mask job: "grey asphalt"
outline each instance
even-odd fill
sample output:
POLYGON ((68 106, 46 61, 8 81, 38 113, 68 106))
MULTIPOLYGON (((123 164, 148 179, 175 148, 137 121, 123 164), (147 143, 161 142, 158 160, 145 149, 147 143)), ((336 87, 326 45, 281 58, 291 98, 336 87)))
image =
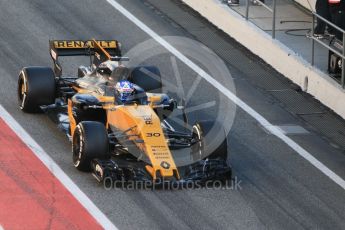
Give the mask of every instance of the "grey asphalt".
MULTIPOLYGON (((65 136, 47 116, 24 114, 18 109, 16 95, 16 79, 21 67, 33 65, 51 65, 48 47, 48 39, 108 39, 115 38, 121 41, 125 52, 137 45, 149 39, 147 35, 112 7, 104 0, 97 1, 87 0, 56 0, 1 0, 0 5, 0 102, 104 213, 119 229, 301 229, 345 229, 345 191, 277 138, 270 134, 245 112, 237 107, 235 119, 229 134, 230 161, 234 170, 234 176, 241 182, 239 189, 212 189, 173 191, 148 191, 106 190, 89 174, 77 172, 72 165, 70 144, 65 136)), ((199 41, 212 50, 224 61, 230 72, 232 79, 215 78, 225 84, 231 80, 235 83, 237 95, 275 125, 291 125, 300 126, 307 130, 308 134, 293 134, 289 136, 341 177, 345 178, 344 164, 345 160, 345 122, 311 97, 299 91, 298 88, 233 40, 215 28, 197 14, 176 0, 167 1, 151 0, 120 0, 119 2, 142 21, 162 36, 178 36, 187 37, 199 41)), ((201 80, 188 107, 210 101, 216 101, 216 107, 198 112, 191 113, 192 120, 203 119, 209 117, 214 118, 216 114, 228 114, 228 109, 233 109, 233 105, 206 82, 201 80)), ((158 65, 162 72, 165 81, 178 85, 175 79, 170 54, 166 53, 148 58, 146 62, 158 65)), ((188 92, 197 77, 187 66, 177 61, 184 91, 188 92)))

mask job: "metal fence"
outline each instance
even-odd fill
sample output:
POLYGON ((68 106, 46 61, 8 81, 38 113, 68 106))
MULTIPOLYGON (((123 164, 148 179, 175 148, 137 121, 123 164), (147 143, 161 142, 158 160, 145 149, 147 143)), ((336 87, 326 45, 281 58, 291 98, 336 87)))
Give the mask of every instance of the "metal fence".
POLYGON ((312 56, 311 63, 314 67, 315 51, 315 42, 319 43, 330 51, 331 51, 340 57, 342 61, 341 65, 342 65, 341 69, 342 69, 340 82, 343 88, 345 88, 345 61, 344 63, 345 57, 345 45, 344 47, 345 41, 345 31, 336 25, 321 16, 314 12, 312 12, 313 14, 312 26, 311 30, 312 48, 312 56), (342 51, 341 52, 333 46, 322 41, 316 37, 315 38, 314 33, 315 23, 316 19, 322 20, 324 22, 330 27, 342 33, 342 48, 341 46, 342 51))
MULTIPOLYGON (((263 6, 265 8, 270 12, 273 14, 272 29, 272 38, 275 39, 276 25, 276 6, 277 0, 273 0, 273 7, 271 8, 267 5, 258 0, 257 0, 259 5, 263 6)), ((246 11, 245 16, 246 20, 249 20, 249 13, 250 5, 250 0, 246 0, 246 11)))
MULTIPOLYGON (((310 36, 312 45, 311 46, 311 55, 312 53, 311 62, 312 66, 314 66, 315 54, 315 42, 323 46, 330 52, 330 51, 339 56, 342 62, 341 65, 341 70, 342 68, 340 83, 344 89, 345 87, 345 35, 345 31, 336 25, 319 15, 315 12, 312 12, 312 20, 311 24, 312 26, 310 30, 312 35, 310 36), (314 36, 314 32, 315 24, 316 19, 319 19, 326 23, 328 26, 333 28, 338 31, 342 34, 342 43, 340 49, 335 47, 329 43, 329 45, 325 42, 314 36)), ((257 0, 259 5, 263 6, 267 10, 272 13, 272 38, 275 39, 276 37, 276 28, 277 6, 277 0, 272 0, 272 7, 269 6, 257 0)), ((249 14, 251 5, 250 0, 246 0, 246 5, 245 16, 246 20, 249 20, 249 14)))

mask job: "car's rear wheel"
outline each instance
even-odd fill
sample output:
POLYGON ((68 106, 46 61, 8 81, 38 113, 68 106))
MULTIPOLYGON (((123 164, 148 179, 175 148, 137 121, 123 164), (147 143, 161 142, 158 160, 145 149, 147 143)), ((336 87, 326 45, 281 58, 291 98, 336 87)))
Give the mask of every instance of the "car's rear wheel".
POLYGON ((192 150, 193 158, 202 160, 207 158, 212 159, 219 159, 227 161, 228 155, 228 151, 227 138, 226 133, 223 127, 217 122, 205 121, 201 121, 196 123, 192 126, 194 139, 199 141, 192 146, 192 150))
POLYGON ((76 168, 81 171, 91 171, 91 161, 94 159, 110 159, 109 144, 108 135, 105 127, 103 123, 92 121, 81 121, 76 127, 75 131, 73 135, 72 143, 73 159, 73 163, 76 168))
POLYGON ((18 86, 17 93, 19 105, 21 109, 25 112, 40 112, 40 106, 53 104, 55 102, 56 88, 56 84, 55 77, 54 73, 52 69, 48 67, 26 67, 20 72, 18 80, 18 86))

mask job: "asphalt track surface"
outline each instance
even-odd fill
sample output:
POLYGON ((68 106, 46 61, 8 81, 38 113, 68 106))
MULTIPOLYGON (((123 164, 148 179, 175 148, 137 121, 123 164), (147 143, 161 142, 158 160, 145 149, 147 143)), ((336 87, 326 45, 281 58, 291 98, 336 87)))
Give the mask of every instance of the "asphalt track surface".
MULTIPOLYGON (((48 49, 48 39, 110 39, 115 38, 121 41, 125 52, 151 38, 112 7, 106 1, 76 0, 46 1, 4 0, 0 2, 1 13, 0 18, 0 102, 71 178, 80 188, 119 229, 161 229, 165 228, 188 229, 345 229, 345 191, 277 138, 270 134, 245 112, 237 107, 235 119, 229 134, 230 161, 233 167, 236 178, 241 181, 239 190, 204 189, 200 190, 166 191, 148 191, 106 190, 94 180, 90 174, 81 173, 75 170, 71 161, 70 144, 65 136, 47 116, 23 114, 18 108, 16 97, 16 82, 18 73, 22 67, 33 65, 51 65, 48 49)), ((206 22, 196 14, 176 1, 128 1, 122 0, 118 2, 161 36, 180 36, 198 40, 215 52, 226 63, 235 84, 237 95, 275 125, 297 125, 306 129, 309 133, 288 135, 295 141, 342 178, 345 178, 344 164, 345 160, 344 122, 309 96, 296 91, 296 87, 242 47, 206 22)), ((211 100, 216 101, 216 107, 190 114, 192 120, 204 119, 208 117, 214 118, 215 112, 227 115, 227 110, 234 107, 231 103, 204 80, 201 80, 188 106, 205 103, 211 100)), ((162 70, 164 81, 179 85, 175 80, 172 55, 166 53, 145 60, 154 64, 162 70)), ((192 87, 197 75, 181 62, 176 61, 185 93, 192 87)), ((231 79, 219 79, 214 77, 224 84, 231 79)))

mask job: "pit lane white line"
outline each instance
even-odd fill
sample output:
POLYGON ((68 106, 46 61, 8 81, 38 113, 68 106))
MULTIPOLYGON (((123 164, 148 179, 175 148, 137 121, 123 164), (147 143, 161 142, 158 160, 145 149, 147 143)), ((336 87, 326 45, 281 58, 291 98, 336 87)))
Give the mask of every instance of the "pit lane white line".
MULTIPOLYGON (((32 151, 37 157, 48 169, 64 186, 84 207, 95 219, 104 229, 109 229, 116 230, 118 229, 96 206, 80 189, 63 171, 51 158, 37 143, 20 125, 4 108, 1 104, 0 106, 0 116, 3 120, 18 136, 32 151)), ((0 229, 1 230, 1 225, 0 229)))
POLYGON ((226 88, 220 83, 198 66, 185 56, 179 51, 150 28, 142 22, 126 9, 115 0, 108 0, 106 1, 141 29, 165 48, 193 70, 204 79, 216 88, 227 97, 245 111, 264 127, 272 134, 279 138, 294 150, 301 156, 305 159, 345 190, 345 181, 339 176, 318 160, 307 151, 290 138, 284 134, 281 130, 272 124, 261 115, 239 98, 226 88))

